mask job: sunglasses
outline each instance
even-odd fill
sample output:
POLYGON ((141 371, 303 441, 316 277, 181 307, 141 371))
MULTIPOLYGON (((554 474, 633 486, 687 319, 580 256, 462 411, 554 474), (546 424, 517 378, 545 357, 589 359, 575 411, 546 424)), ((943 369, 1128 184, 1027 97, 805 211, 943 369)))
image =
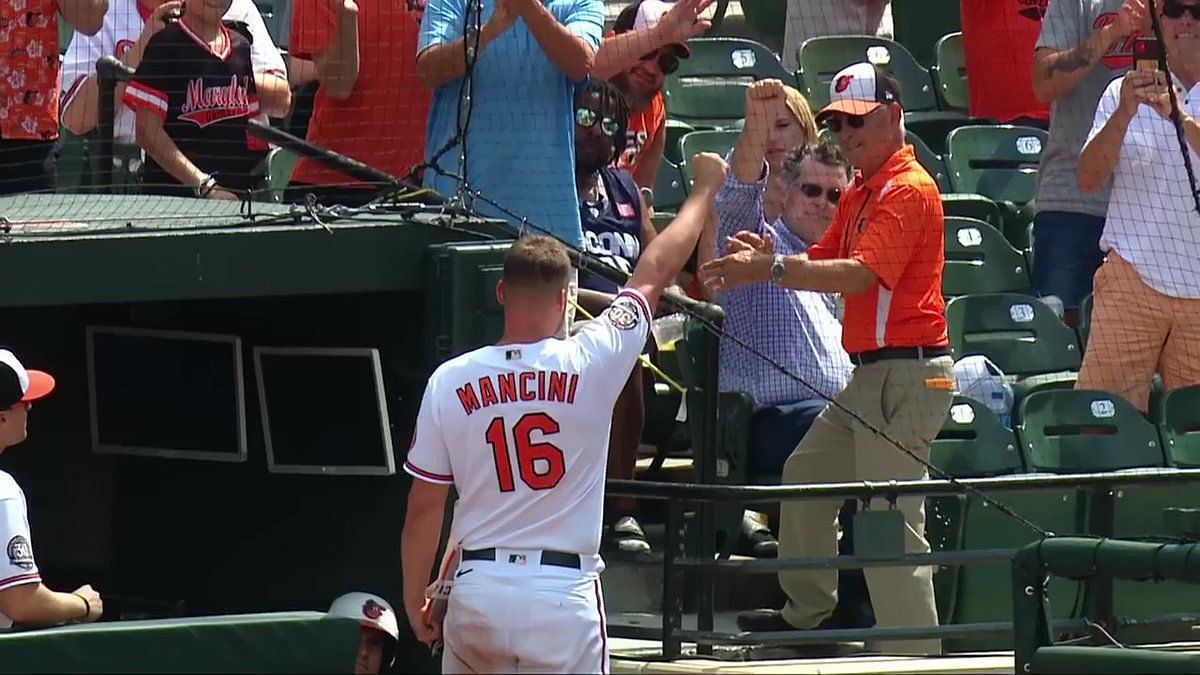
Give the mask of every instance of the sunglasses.
POLYGON ((839 114, 833 114, 825 118, 823 122, 823 127, 834 133, 840 133, 843 128, 843 118, 846 124, 849 128, 860 129, 865 125, 865 116, 858 116, 839 114))
POLYGON ((803 183, 798 187, 807 198, 819 198, 823 192, 827 200, 832 204, 837 205, 842 194, 842 189, 838 188, 832 188, 824 189, 819 185, 808 183, 803 183))
POLYGON ((644 61, 649 61, 657 58, 658 67, 664 75, 670 75, 677 71, 680 65, 678 57, 674 54, 655 51, 642 56, 639 60, 644 61))
POLYGON ((1172 19, 1178 19, 1182 17, 1185 12, 1190 12, 1192 19, 1196 21, 1200 21, 1200 4, 1192 5, 1186 5, 1169 2, 1163 5, 1162 12, 1165 17, 1172 19))
POLYGON ((575 112, 575 120, 577 125, 586 128, 592 128, 599 120, 601 131, 605 137, 615 138, 619 130, 619 126, 616 120, 610 117, 605 117, 601 119, 597 112, 589 108, 583 107, 578 107, 575 112))

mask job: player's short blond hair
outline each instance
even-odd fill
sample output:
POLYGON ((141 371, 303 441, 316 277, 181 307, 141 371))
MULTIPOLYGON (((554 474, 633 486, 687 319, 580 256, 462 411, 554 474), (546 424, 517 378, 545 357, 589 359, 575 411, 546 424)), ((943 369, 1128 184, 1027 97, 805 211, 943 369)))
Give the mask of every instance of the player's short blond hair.
POLYGON ((546 236, 523 236, 512 245, 504 261, 503 280, 506 288, 539 291, 558 291, 567 286, 571 269, 571 263, 565 246, 556 239, 546 236))

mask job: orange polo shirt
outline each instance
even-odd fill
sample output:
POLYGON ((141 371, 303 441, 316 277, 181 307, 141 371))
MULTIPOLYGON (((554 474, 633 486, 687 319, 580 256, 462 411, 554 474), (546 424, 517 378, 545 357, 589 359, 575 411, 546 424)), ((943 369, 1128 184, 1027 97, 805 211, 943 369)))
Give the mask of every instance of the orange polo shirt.
POLYGON ((810 260, 855 259, 872 270, 879 279, 867 292, 846 296, 842 346, 851 354, 871 351, 887 347, 936 347, 949 345, 941 291, 944 256, 944 213, 937 185, 917 161, 912 146, 906 146, 890 157, 879 170, 865 180, 860 173, 839 203, 831 225, 822 239, 808 250, 810 260))

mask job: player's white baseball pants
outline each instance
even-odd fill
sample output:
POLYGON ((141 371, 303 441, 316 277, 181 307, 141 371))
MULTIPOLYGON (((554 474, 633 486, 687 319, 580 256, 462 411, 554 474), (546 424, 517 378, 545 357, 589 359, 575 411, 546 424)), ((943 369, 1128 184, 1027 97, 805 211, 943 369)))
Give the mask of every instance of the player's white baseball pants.
POLYGON ((605 618, 598 571, 585 562, 583 570, 539 564, 538 551, 513 551, 498 549, 497 561, 463 561, 456 574, 444 624, 444 646, 442 668, 444 673, 609 673, 609 667, 605 618))

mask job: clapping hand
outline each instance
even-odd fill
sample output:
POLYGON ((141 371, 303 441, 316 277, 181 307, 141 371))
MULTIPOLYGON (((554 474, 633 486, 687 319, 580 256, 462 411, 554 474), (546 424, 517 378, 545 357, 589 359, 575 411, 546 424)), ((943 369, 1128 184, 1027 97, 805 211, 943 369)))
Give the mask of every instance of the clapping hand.
POLYGON ((710 28, 712 24, 707 20, 698 18, 700 14, 711 5, 714 0, 677 0, 662 17, 658 24, 664 31, 664 44, 684 44, 689 40, 702 34, 710 28))

